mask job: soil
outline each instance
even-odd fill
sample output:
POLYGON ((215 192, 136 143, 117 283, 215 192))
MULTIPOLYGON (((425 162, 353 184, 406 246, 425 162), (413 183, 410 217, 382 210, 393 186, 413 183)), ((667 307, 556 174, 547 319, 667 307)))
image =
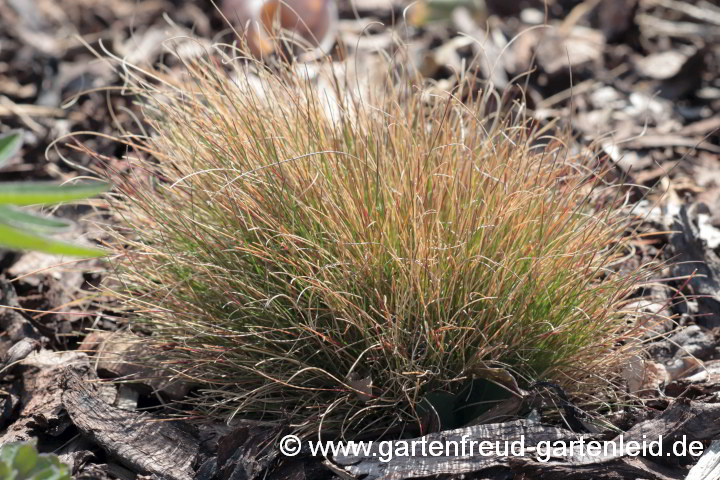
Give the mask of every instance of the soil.
MULTIPOLYGON (((526 458, 492 458, 486 461, 422 459, 384 463, 371 456, 336 457, 331 461, 302 455, 285 459, 274 448, 283 427, 243 421, 228 425, 171 417, 165 402, 188 393, 182 385, 153 383, 145 388, 109 383, 110 379, 133 374, 108 354, 123 355, 123 345, 113 340, 126 321, 99 306, 93 295, 108 265, 98 260, 69 261, 36 253, 0 252, 0 359, 0 444, 37 438, 40 450, 58 453, 77 478, 120 479, 142 478, 201 479, 442 478, 536 479, 613 478, 720 478, 716 456, 720 446, 720 141, 720 5, 708 0, 488 0, 443 2, 431 0, 409 3, 399 0, 338 0, 338 32, 331 53, 338 62, 396 52, 392 34, 409 44, 404 61, 445 91, 454 87, 456 72, 468 67, 492 83, 506 101, 521 98, 513 79, 519 76, 527 105, 539 123, 556 119, 572 128, 579 148, 594 147, 613 164, 613 177, 626 179, 628 200, 634 201, 643 236, 628 264, 652 257, 668 261, 656 282, 669 288, 649 287, 637 299, 653 333, 648 335, 651 357, 628 366, 625 388, 637 399, 612 420, 631 437, 664 435, 668 443, 683 437, 700 442, 706 455, 628 456, 589 460, 570 455, 545 464, 526 458)), ((121 93, 122 78, 102 57, 111 54, 134 62, 176 68, 163 40, 191 34, 208 42, 233 38, 220 10, 203 0, 0 0, 0 133, 19 128, 25 132, 23 150, 0 171, 0 180, 67 180, 101 168, 86 151, 95 151, 119 173, 126 169, 124 145, 102 136, 70 132, 139 132, 138 111, 132 97, 121 93)), ((478 438, 507 439, 525 431, 544 439, 574 433, 588 439, 618 438, 592 428, 551 385, 542 394, 566 409, 554 426, 540 427, 521 417, 504 423, 469 427, 467 433, 478 438)), ((63 206, 53 213, 78 222, 67 237, 103 241, 86 219, 104 219, 102 200, 83 206, 63 206)))

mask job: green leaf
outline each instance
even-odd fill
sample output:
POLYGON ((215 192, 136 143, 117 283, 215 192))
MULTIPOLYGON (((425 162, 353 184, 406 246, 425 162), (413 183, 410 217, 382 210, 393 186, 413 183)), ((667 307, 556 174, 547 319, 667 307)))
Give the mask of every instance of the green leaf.
POLYGON ((0 204, 6 204, 21 206, 25 205, 44 204, 52 204, 82 199, 93 196, 106 191, 109 189, 109 184, 102 182, 88 182, 60 185, 50 182, 13 182, 11 183, 0 183, 0 204))
POLYGON ((14 480, 16 477, 16 473, 12 471, 12 470, 9 465, 3 462, 0 462, 0 478, 10 480, 14 480))
POLYGON ((38 454, 34 440, 26 443, 13 443, 0 446, 0 480, 71 480, 69 468, 60 462, 59 457, 53 454, 38 454))
POLYGON ((29 473, 28 478, 35 480, 71 480, 67 466, 61 463, 58 456, 53 454, 43 454, 38 457, 37 467, 29 473))
POLYGON ((17 450, 20 448, 21 444, 12 443, 4 446, 0 450, 0 461, 1 461, 10 466, 12 466, 17 450))
POLYGON ((33 472, 31 479, 34 480, 70 480, 70 477, 66 467, 56 467, 52 466, 38 472, 33 472))
POLYGON ((103 256, 107 253, 101 249, 77 246, 63 242, 52 240, 33 233, 27 232, 5 223, 0 223, 0 246, 17 250, 33 250, 51 254, 76 256, 87 257, 98 257, 103 256))
POLYGON ((14 155, 20 150, 23 140, 22 132, 18 131, 12 131, 7 134, 0 136, 0 168, 14 155))
POLYGON ((17 227, 42 233, 45 232, 55 232, 67 229, 71 226, 70 222, 63 220, 39 215, 28 212, 4 205, 0 205, 0 222, 7 223, 17 227))
POLYGON ((18 472, 21 477, 25 477, 36 467, 38 460, 38 456, 37 452, 33 446, 29 444, 22 444, 16 451, 13 463, 13 468, 18 472))

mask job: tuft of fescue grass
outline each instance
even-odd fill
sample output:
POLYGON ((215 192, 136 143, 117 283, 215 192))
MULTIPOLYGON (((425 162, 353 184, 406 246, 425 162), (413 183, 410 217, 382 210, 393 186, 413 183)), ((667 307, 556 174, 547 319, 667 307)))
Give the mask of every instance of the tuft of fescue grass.
POLYGON ((572 394, 588 394, 605 388, 637 346, 643 330, 623 311, 628 299, 648 277, 649 266, 617 272, 632 239, 631 217, 623 207, 620 189, 603 181, 602 161, 568 146, 569 137, 551 125, 543 129, 526 116, 520 103, 506 113, 490 110, 497 101, 489 91, 477 90, 472 75, 462 76, 457 91, 440 93, 408 74, 390 68, 384 84, 360 95, 345 78, 330 75, 330 89, 320 90, 310 67, 288 66, 273 70, 249 62, 232 64, 230 77, 211 60, 188 61, 185 81, 134 76, 152 135, 132 142, 145 159, 131 157, 134 172, 118 186, 122 197, 114 203, 125 225, 113 231, 121 248, 116 263, 117 290, 138 324, 148 333, 148 349, 164 367, 199 386, 194 403, 204 413, 225 418, 239 416, 290 422, 299 433, 325 431, 353 435, 405 428, 425 431, 438 411, 430 398, 439 393, 460 395, 491 368, 507 369, 525 389, 534 381, 554 381, 572 394))

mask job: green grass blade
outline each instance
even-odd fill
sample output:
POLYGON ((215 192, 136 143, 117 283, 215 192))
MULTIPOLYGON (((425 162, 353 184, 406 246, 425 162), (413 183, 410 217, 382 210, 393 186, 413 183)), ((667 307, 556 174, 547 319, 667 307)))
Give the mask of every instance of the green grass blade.
POLYGON ((14 208, 4 205, 0 205, 0 222, 8 223, 14 226, 41 233, 46 232, 56 232, 64 230, 70 227, 71 223, 67 221, 55 218, 39 215, 14 208))
POLYGON ((82 247, 46 238, 33 233, 23 231, 8 224, 0 223, 0 246, 3 247, 16 250, 32 250, 50 254, 89 257, 100 257, 106 255, 106 252, 100 249, 87 247, 82 247))
POLYGON ((0 137, 0 168, 14 155, 20 150, 23 142, 22 132, 18 131, 13 131, 0 137))
POLYGON ((102 182, 88 182, 64 185, 59 185, 49 182, 13 182, 11 183, 0 183, 0 205, 7 204, 21 206, 25 205, 46 204, 52 204, 82 199, 96 195, 109 190, 109 184, 102 182))

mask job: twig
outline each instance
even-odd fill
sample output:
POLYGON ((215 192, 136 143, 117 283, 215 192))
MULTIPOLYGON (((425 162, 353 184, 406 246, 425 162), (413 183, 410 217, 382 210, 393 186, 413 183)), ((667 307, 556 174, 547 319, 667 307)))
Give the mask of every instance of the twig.
POLYGON ((677 11, 702 22, 708 22, 720 26, 720 9, 706 2, 706 6, 702 8, 687 2, 681 2, 674 0, 653 0, 653 3, 662 7, 677 11))

